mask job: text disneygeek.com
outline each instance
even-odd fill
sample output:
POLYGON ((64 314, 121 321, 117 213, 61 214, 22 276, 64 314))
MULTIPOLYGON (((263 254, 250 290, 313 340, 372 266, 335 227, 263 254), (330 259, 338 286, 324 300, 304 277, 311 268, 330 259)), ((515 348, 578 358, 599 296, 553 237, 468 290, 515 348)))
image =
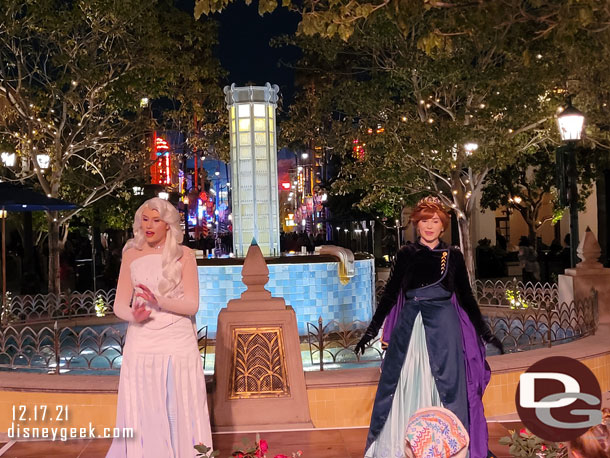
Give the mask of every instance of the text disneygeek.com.
POLYGON ((11 439, 46 439, 54 441, 58 440, 65 441, 69 439, 98 438, 134 438, 133 428, 104 428, 97 431, 90 422, 88 428, 84 427, 26 427, 22 426, 18 423, 12 423, 8 431, 8 437, 11 439))

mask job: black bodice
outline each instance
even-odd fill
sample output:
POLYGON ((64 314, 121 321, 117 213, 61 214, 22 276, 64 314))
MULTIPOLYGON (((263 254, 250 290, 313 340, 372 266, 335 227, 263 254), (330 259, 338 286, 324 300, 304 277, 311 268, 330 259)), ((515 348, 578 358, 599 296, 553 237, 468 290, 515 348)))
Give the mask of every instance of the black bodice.
POLYGON ((459 248, 449 246, 441 241, 434 250, 418 242, 408 243, 399 250, 391 270, 390 275, 369 328, 375 335, 380 328, 385 318, 396 303, 400 290, 403 294, 408 290, 426 286, 439 282, 446 289, 451 292, 455 292, 461 307, 465 310, 478 333, 487 341, 491 336, 491 332, 483 319, 477 303, 473 295, 463 255, 459 248))

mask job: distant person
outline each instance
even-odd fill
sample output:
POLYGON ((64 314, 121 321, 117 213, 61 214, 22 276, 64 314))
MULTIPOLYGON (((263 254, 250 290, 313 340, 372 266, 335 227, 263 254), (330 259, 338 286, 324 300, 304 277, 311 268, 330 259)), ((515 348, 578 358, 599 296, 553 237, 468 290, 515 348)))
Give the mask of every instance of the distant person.
POLYGON ((550 248, 549 247, 551 256, 556 256, 560 254, 562 250, 562 246, 560 241, 558 238, 554 238, 551 243, 550 248))
POLYGON ((396 236, 392 231, 388 231, 384 238, 382 240, 382 245, 386 254, 390 260, 393 259, 396 254, 397 248, 396 236))
POLYGON ((507 239, 498 231, 496 231, 496 245, 504 251, 506 252, 507 250, 507 239))
POLYGON ((564 244, 565 246, 561 252, 561 259, 563 268, 566 269, 572 267, 571 252, 571 240, 570 233, 567 233, 564 238, 564 244))
POLYGON ((519 243, 519 252, 518 257, 522 271, 522 280, 524 284, 529 282, 534 283, 540 281, 540 266, 539 266, 537 253, 531 245, 528 236, 521 236, 519 243))

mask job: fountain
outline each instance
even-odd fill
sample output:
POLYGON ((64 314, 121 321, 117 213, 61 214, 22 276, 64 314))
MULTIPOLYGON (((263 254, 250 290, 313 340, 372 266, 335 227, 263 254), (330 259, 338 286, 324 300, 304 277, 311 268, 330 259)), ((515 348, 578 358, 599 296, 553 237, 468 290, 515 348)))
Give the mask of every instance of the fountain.
POLYGON ((237 87, 233 84, 224 88, 225 98, 229 112, 230 134, 233 231, 233 248, 237 257, 225 259, 198 259, 200 291, 200 307, 196 316, 198 327, 207 325, 209 334, 215 336, 218 312, 231 300, 238 298, 246 288, 240 275, 245 255, 252 239, 256 239, 269 268, 269 281, 267 287, 274 297, 282 297, 296 311, 299 333, 304 336, 308 322, 317 323, 319 316, 325 321, 336 320, 341 322, 368 321, 371 317, 374 305, 374 259, 367 254, 353 256, 349 250, 325 246, 319 255, 280 256, 276 124, 275 112, 279 87, 268 83, 264 86, 237 87))

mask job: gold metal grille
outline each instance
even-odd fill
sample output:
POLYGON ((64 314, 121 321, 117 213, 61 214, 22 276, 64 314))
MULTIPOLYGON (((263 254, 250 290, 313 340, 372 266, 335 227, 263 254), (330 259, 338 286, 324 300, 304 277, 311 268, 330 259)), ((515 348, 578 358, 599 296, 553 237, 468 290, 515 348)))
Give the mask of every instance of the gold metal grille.
POLYGON ((233 330, 233 339, 230 398, 279 397, 289 395, 289 390, 285 360, 282 329, 278 327, 268 327, 266 328, 237 328, 233 330))

